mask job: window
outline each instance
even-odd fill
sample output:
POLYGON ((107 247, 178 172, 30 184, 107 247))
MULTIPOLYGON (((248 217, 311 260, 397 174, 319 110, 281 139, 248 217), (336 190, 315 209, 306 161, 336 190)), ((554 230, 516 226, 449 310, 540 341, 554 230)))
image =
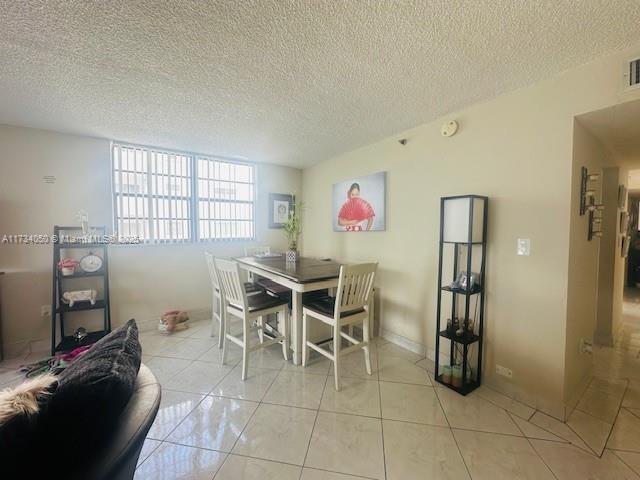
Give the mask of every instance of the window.
POLYGON ((198 234, 200 240, 217 239, 254 239, 254 167, 250 165, 234 163, 207 157, 198 157, 197 161, 198 215, 198 234))
POLYGON ((198 240, 239 239, 254 239, 255 166, 248 164, 232 162, 228 160, 130 145, 114 144, 112 153, 113 175, 114 228, 120 237, 138 237, 146 243, 171 243, 198 240))

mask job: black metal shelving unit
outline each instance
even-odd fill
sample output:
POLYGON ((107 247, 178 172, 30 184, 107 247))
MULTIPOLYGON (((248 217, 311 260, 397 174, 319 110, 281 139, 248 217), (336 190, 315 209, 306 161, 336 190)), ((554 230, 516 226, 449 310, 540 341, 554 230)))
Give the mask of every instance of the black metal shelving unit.
MULTIPOLYGON (((80 227, 59 226, 55 225, 54 230, 52 288, 51 327, 51 353, 68 351, 78 347, 96 342, 111 331, 111 325, 109 295, 108 258, 108 244, 85 241, 80 227), (101 278, 103 283, 103 298, 98 300, 93 305, 89 302, 78 302, 72 307, 62 302, 62 295, 65 290, 64 285, 67 280, 92 277, 101 278), (83 249, 93 253, 99 253, 103 261, 102 267, 99 271, 93 272, 78 271, 71 275, 63 276, 58 267, 58 263, 61 259, 61 251, 70 249, 83 249), (87 332, 87 336, 78 342, 72 335, 66 335, 65 326, 65 315, 90 310, 103 310, 103 325, 101 330, 87 332)), ((106 237, 106 227, 90 227, 96 237, 106 237)))
POLYGON ((483 335, 484 328, 485 274, 487 238, 488 197, 476 195, 441 197, 438 278, 438 293, 436 321, 435 377, 438 382, 465 396, 481 384, 483 335), (453 201, 464 202, 469 201, 466 238, 459 241, 445 238, 445 218, 446 202, 453 201), (440 360, 441 340, 449 341, 449 365, 462 365, 462 385, 458 387, 442 380, 440 360), (460 272, 472 273, 474 246, 481 250, 480 267, 478 273, 478 283, 472 285, 468 280, 465 288, 453 285, 460 272), (451 296, 450 320, 458 318, 463 331, 459 336, 454 328, 449 329, 445 318, 445 328, 441 327, 443 311, 442 301, 444 295, 451 296), (443 284, 443 259, 446 249, 453 249, 453 273, 451 282, 443 284), (476 344, 475 370, 468 376, 469 364, 473 359, 468 357, 476 344), (477 316, 472 322, 473 332, 470 326, 471 300, 476 299, 477 316), (476 231, 474 217, 478 212, 482 212, 481 232, 476 231), (459 260, 462 252, 465 257, 462 267, 459 260))

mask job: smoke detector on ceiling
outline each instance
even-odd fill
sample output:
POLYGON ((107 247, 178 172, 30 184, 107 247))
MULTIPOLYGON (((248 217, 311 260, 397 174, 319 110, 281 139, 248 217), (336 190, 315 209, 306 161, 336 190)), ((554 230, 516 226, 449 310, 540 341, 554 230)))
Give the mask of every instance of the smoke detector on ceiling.
POLYGON ((625 66, 625 89, 633 89, 640 88, 640 57, 629 60, 625 66))

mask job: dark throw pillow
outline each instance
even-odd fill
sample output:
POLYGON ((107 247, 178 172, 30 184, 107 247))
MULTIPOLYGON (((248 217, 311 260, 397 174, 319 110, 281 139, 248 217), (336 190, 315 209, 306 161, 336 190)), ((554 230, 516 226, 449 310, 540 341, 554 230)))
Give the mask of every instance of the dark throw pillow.
POLYGON ((141 348, 138 337, 138 329, 134 319, 132 319, 97 342, 86 352, 76 359, 59 375, 57 389, 50 398, 47 407, 48 439, 55 439, 65 446, 65 451, 82 456, 85 448, 91 450, 99 443, 107 440, 119 415, 124 409, 133 393, 141 361, 141 348))

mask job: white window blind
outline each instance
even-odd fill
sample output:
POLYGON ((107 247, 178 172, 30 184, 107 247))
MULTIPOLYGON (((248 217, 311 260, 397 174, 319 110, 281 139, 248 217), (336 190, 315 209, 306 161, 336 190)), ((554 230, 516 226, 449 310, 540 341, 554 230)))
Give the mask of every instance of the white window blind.
POLYGON ((253 239, 255 232, 255 166, 245 163, 238 163, 224 159, 139 146, 114 143, 112 153, 113 175, 114 228, 120 237, 136 237, 146 243, 173 243, 177 242, 242 239, 253 239))
POLYGON ((249 164, 235 163, 216 158, 199 156, 197 160, 197 168, 198 238, 202 240, 225 239, 254 239, 254 213, 255 177, 254 166, 249 164))

